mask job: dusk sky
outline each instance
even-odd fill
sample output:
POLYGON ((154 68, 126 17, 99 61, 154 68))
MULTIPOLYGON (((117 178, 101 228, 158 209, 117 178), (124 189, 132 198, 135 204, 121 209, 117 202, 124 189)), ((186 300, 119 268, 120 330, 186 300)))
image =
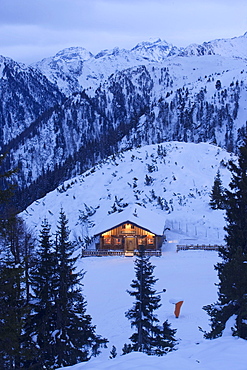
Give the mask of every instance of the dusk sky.
POLYGON ((60 50, 73 46, 81 46, 95 54, 104 49, 111 49, 117 46, 121 48, 132 49, 137 43, 158 37, 170 43, 179 47, 195 43, 200 43, 220 38, 230 38, 243 35, 247 30, 247 0, 135 0, 0 0, 0 54, 12 58, 18 62, 31 63, 56 54, 60 50))

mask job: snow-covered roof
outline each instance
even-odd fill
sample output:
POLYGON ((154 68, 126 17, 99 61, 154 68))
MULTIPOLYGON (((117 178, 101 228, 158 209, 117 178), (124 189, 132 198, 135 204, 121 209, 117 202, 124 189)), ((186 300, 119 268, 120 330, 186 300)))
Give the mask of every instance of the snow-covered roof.
POLYGON ((117 212, 107 215, 102 222, 98 225, 92 230, 94 235, 98 235, 111 229, 117 227, 117 226, 127 222, 132 223, 154 234, 159 235, 163 235, 165 226, 165 218, 162 216, 156 213, 138 205, 134 203, 134 205, 129 206, 121 212, 117 212))

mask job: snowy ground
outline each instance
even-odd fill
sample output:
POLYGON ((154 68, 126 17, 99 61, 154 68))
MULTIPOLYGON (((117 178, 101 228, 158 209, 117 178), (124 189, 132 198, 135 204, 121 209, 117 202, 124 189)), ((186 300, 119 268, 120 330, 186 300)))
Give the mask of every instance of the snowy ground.
POLYGON ((125 370, 136 369, 165 369, 174 370, 179 368, 187 370, 216 370, 224 369, 247 370, 247 344, 245 340, 233 338, 227 328, 223 337, 215 340, 205 340, 197 327, 201 326, 204 330, 209 330, 209 322, 208 317, 202 307, 207 304, 213 303, 217 298, 217 275, 213 267, 219 259, 217 252, 211 251, 185 251, 175 252, 175 245, 166 244, 162 257, 152 257, 151 261, 156 266, 154 273, 159 280, 156 284, 157 292, 166 287, 167 291, 162 296, 162 305, 157 314, 161 322, 168 319, 172 327, 177 329, 177 339, 179 339, 177 350, 163 357, 149 356, 139 353, 132 353, 121 357, 123 343, 129 343, 128 339, 132 332, 129 321, 125 317, 124 313, 132 306, 133 299, 126 292, 134 276, 134 258, 128 257, 105 257, 85 258, 81 260, 81 265, 87 272, 84 278, 84 291, 88 304, 88 312, 93 318, 93 322, 97 327, 97 333, 109 339, 108 348, 104 350, 100 356, 85 363, 67 368, 72 370, 111 369, 125 370), (174 306, 168 300, 181 296, 184 300, 179 319, 174 318, 174 306), (113 344, 116 346, 118 355, 115 359, 108 359, 113 344))

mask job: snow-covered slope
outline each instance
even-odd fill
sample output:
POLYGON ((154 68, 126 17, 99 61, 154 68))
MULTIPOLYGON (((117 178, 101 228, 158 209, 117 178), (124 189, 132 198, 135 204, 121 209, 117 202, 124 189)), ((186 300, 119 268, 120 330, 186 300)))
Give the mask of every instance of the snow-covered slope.
POLYGON ((22 214, 28 225, 34 230, 39 231, 42 220, 46 217, 55 229, 59 213, 62 207, 67 215, 70 227, 73 231, 70 237, 83 239, 94 234, 93 226, 97 226, 113 209, 113 205, 120 210, 126 203, 130 205, 136 203, 163 216, 169 229, 169 242, 164 249, 173 248, 172 239, 175 244, 193 243, 222 244, 224 240, 224 216, 223 211, 212 211, 209 207, 209 197, 216 174, 219 169, 224 186, 227 187, 230 180, 230 175, 226 165, 231 155, 218 147, 204 143, 198 144, 171 142, 158 145, 152 145, 120 153, 110 158, 81 175, 66 182, 62 186, 33 203, 22 214), (79 222, 79 217, 83 215, 85 222, 79 222))

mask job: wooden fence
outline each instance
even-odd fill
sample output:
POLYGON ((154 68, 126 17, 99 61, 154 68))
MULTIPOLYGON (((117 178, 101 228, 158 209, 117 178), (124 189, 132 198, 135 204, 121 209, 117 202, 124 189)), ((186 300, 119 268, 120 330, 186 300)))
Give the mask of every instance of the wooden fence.
POLYGON ((177 245, 177 252, 183 250, 205 250, 218 251, 221 246, 217 245, 177 245))
MULTIPOLYGON (((140 251, 136 250, 132 252, 127 252, 119 250, 82 250, 82 257, 86 257, 95 256, 99 257, 108 256, 131 256, 138 255, 140 251)), ((145 250, 144 254, 148 256, 155 256, 160 257, 162 254, 161 250, 145 250)))

